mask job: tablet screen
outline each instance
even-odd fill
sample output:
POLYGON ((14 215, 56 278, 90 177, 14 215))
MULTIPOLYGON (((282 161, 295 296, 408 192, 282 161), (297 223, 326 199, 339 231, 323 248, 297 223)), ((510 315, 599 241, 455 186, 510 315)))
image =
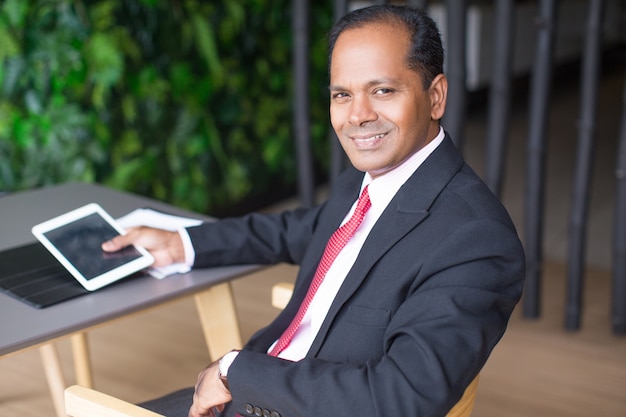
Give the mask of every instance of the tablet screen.
POLYGON ((104 252, 101 248, 102 243, 120 234, 98 214, 94 213, 53 230, 42 233, 74 267, 82 274, 85 279, 90 280, 142 256, 138 250, 131 246, 114 253, 104 252))
POLYGON ((142 247, 131 246, 114 253, 104 252, 101 248, 102 243, 125 232, 115 222, 99 205, 92 203, 66 213, 34 226, 32 230, 34 235, 50 252, 86 289, 93 291, 132 274, 151 265, 155 259, 142 247))

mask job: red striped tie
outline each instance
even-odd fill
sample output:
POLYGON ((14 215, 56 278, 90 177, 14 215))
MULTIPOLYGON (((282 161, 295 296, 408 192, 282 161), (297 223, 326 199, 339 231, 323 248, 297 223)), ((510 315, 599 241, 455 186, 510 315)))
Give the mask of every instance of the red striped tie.
POLYGON ((281 336, 268 355, 277 356, 288 346, 296 332, 316 292, 320 286, 325 276, 336 257, 354 234, 362 222, 365 215, 371 205, 367 185, 363 190, 357 204, 357 206, 351 218, 343 225, 336 230, 330 238, 324 252, 306 296, 293 320, 289 326, 281 336))

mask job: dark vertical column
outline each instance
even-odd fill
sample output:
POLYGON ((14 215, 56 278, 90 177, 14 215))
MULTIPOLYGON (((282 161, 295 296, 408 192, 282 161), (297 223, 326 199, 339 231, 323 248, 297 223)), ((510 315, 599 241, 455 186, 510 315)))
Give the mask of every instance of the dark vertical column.
POLYGON ((540 313, 540 294, 542 255, 545 164, 545 150, 547 131, 549 96, 551 83, 556 25, 556 0, 541 0, 540 5, 540 15, 537 20, 538 28, 536 51, 532 77, 529 117, 529 131, 528 136, 525 213, 525 246, 527 261, 527 266, 523 306, 523 315, 528 318, 537 318, 540 313))
POLYGON ((314 179, 311 144, 309 110, 309 69, 308 65, 309 43, 309 31, 308 18, 309 4, 307 0, 294 0, 292 4, 293 12, 292 22, 293 40, 293 51, 294 91, 293 101, 294 109, 294 133, 296 145, 298 168, 298 187, 300 200, 303 207, 311 207, 314 203, 314 179))
POLYGON ((466 101, 466 43, 465 43, 467 28, 466 22, 467 0, 446 0, 447 28, 447 34, 446 32, 448 55, 447 76, 449 84, 446 111, 443 120, 443 126, 450 135, 458 149, 462 151, 463 139, 463 130, 465 121, 466 101))
POLYGON ((513 57, 515 17, 514 0, 496 0, 494 16, 494 46, 493 51, 494 63, 490 91, 485 177, 486 183, 495 194, 500 198, 502 191, 503 176, 510 122, 511 94, 511 77, 513 57))
POLYGON ((342 16, 346 14, 347 10, 347 0, 335 0, 334 3, 334 17, 335 21, 338 21, 342 16))
POLYGON ((416 8, 420 8, 422 9, 426 8, 428 4, 428 0, 409 0, 408 3, 411 6, 416 8))
POLYGON ((613 245, 613 273, 612 296, 612 324, 614 333, 622 335, 626 333, 626 80, 625 78, 622 104, 621 127, 619 139, 616 173, 616 198, 615 203, 613 245))
MULTIPOLYGON (((329 137, 331 158, 329 178, 330 186, 332 186, 339 175, 347 165, 347 157, 344 152, 333 129, 330 129, 329 137)), ((347 0, 334 0, 334 18, 335 22, 347 13, 347 0)))
POLYGON ((581 80, 581 99, 578 146, 572 191, 571 209, 569 224, 569 242, 568 265, 565 317, 565 329, 570 330, 579 330, 582 301, 585 252, 586 232, 594 151, 594 143, 596 127, 601 44, 604 0, 590 0, 583 56, 581 80))

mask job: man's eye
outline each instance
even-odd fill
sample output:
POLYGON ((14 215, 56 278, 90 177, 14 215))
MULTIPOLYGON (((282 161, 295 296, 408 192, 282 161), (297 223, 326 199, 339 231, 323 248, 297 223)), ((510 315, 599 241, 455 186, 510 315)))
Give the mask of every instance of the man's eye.
POLYGON ((376 89, 374 92, 375 95, 385 95, 389 94, 393 92, 393 90, 389 88, 378 88, 380 89, 376 89))
POLYGON ((334 99, 344 99, 348 97, 348 94, 341 92, 339 92, 332 95, 333 100, 334 99))

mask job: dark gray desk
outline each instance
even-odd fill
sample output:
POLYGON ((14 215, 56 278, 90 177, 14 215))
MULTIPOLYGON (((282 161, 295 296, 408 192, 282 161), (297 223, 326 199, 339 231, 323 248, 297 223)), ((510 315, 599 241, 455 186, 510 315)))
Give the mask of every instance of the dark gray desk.
MULTIPOLYGON (((78 372, 84 372, 86 376, 82 378, 84 385, 91 385, 91 380, 86 342, 84 332, 91 327, 185 296, 195 295, 210 353, 218 354, 222 346, 211 340, 207 331, 217 332, 231 343, 240 344, 239 332, 228 281, 258 269, 255 265, 195 270, 189 273, 170 276, 162 280, 146 277, 133 278, 86 295, 39 310, 0 292, 0 335, 0 357, 35 345, 40 347, 58 415, 63 415, 62 392, 65 387, 53 341, 62 337, 74 335, 75 360, 79 362, 78 372), (219 318, 210 316, 219 312, 219 318), (227 338, 221 332, 230 332, 227 338)), ((150 199, 109 189, 97 185, 76 183, 5 195, 0 197, 0 251, 35 241, 30 231, 33 225, 88 203, 97 202, 114 217, 119 217, 137 208, 150 207, 177 215, 199 218, 204 217, 150 199)))

